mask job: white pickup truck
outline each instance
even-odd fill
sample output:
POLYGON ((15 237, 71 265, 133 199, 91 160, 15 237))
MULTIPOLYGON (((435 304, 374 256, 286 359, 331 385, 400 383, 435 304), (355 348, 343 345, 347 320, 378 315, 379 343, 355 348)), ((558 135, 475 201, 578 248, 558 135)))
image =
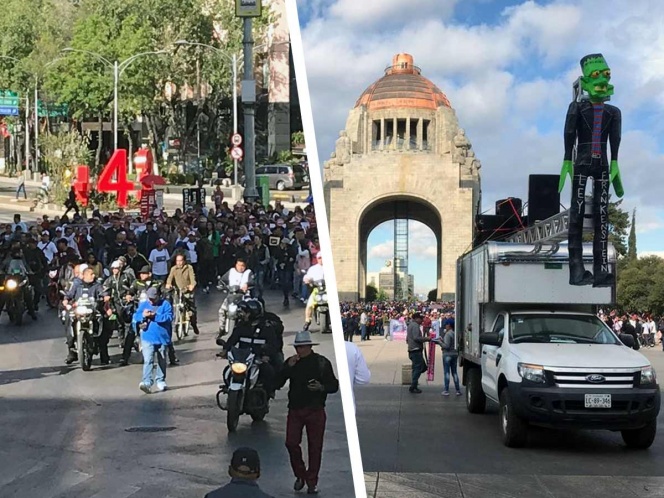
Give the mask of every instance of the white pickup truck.
MULTIPOLYGON (((647 448, 653 443, 656 433, 656 421, 660 408, 660 393, 655 372, 648 359, 631 347, 633 338, 618 336, 595 314, 600 306, 609 306, 615 302, 615 287, 570 286, 569 281, 568 254, 566 245, 535 245, 498 242, 487 242, 461 257, 457 263, 456 328, 468 410, 472 413, 483 413, 487 398, 498 404, 504 445, 519 448, 527 443, 529 425, 620 431, 627 447, 647 448)), ((589 264, 592 257, 592 244, 584 246, 584 258, 589 264)), ((615 251, 611 245, 609 255, 615 272, 615 251)))

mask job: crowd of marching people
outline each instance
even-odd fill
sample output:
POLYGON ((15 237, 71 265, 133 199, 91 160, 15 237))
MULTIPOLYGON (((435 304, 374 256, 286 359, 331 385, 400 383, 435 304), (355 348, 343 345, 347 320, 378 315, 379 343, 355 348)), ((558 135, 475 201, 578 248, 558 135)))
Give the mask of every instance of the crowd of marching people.
MULTIPOLYGON (((167 292, 181 285, 188 302, 193 332, 198 333, 193 296, 197 290, 208 294, 217 285, 218 280, 241 260, 255 277, 254 294, 260 298, 266 288, 280 289, 283 294, 283 306, 289 306, 292 298, 306 303, 310 288, 303 279, 310 267, 315 264, 320 250, 313 205, 288 209, 278 202, 272 205, 238 203, 231 205, 223 201, 223 193, 218 189, 212 194, 213 208, 201 206, 178 209, 171 215, 158 209, 147 219, 121 210, 114 213, 102 213, 95 208, 87 219, 77 212, 70 218, 66 215, 25 221, 16 213, 13 223, 0 224, 0 278, 5 275, 11 261, 21 260, 32 292, 26 302, 27 313, 36 320, 40 306, 65 308, 76 296, 76 285, 85 280, 98 284, 100 297, 105 303, 106 322, 114 322, 102 336, 101 343, 106 343, 110 334, 116 332, 123 351, 120 365, 127 365, 132 348, 131 335, 122 317, 137 292, 137 287, 152 286, 167 292)), ((169 347, 170 362, 175 365, 178 361, 171 343, 169 347)), ((76 355, 70 346, 66 363, 76 362, 76 355)), ((111 361, 102 345, 100 355, 103 364, 111 361)), ((72 347, 70 333, 67 342, 72 347)))

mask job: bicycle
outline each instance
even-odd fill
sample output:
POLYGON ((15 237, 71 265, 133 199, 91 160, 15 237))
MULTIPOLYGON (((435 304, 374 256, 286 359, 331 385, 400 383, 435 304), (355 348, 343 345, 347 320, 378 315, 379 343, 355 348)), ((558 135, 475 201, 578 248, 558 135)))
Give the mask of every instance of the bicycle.
POLYGON ((175 291, 173 302, 174 317, 173 324, 175 334, 178 341, 189 335, 190 319, 190 312, 187 308, 183 292, 179 289, 174 289, 175 291))

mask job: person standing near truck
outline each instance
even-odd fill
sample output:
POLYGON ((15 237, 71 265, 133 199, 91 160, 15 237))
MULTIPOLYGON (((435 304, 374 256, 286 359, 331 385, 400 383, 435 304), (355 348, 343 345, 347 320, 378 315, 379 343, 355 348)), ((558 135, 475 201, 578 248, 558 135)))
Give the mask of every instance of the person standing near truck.
POLYGON ((409 358, 412 365, 412 381, 409 390, 410 393, 418 394, 423 393, 418 387, 420 375, 426 371, 426 366, 423 354, 424 343, 431 339, 422 335, 421 326, 423 319, 421 314, 415 313, 412 318, 407 327, 407 342, 409 358))
POLYGON ((449 396, 449 392, 450 374, 453 378, 457 396, 461 395, 459 380, 457 369, 458 351, 455 344, 455 333, 453 328, 451 322, 446 322, 444 328, 444 333, 437 340, 443 351, 444 383, 444 389, 441 394, 444 396, 449 396))

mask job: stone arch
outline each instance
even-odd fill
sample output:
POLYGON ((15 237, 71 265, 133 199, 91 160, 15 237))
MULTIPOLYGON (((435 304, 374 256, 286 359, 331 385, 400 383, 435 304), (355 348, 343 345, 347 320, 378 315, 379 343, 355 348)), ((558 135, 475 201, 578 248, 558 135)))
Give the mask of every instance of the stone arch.
POLYGON ((357 226, 359 243, 358 274, 358 283, 359 297, 364 299, 367 280, 368 238, 372 231, 382 223, 403 216, 409 220, 418 221, 431 229, 436 239, 437 253, 436 262, 437 288, 439 296, 441 291, 442 267, 442 250, 443 228, 442 216, 437 207, 424 197, 415 194, 393 193, 372 199, 361 210, 357 226))

